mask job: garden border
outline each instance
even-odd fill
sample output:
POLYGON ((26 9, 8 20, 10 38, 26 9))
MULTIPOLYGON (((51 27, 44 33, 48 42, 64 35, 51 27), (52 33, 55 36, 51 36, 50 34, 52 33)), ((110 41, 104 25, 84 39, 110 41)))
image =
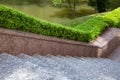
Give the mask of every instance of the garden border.
MULTIPOLYGON (((53 55, 57 55, 68 56, 66 55, 72 56, 93 57, 107 57, 120 43, 119 37, 116 34, 112 37, 114 38, 110 38, 107 43, 106 43, 102 46, 100 46, 93 44, 99 37, 94 41, 90 43, 81 42, 69 40, 61 39, 48 36, 46 36, 30 33, 20 31, 12 30, 1 28, 0 29, 0 53, 6 52, 14 55, 19 55, 21 53, 25 53, 29 55, 37 54, 44 55, 50 54, 53 55)), ((109 32, 115 28, 111 28, 106 31, 106 32, 110 33, 109 32)), ((118 28, 117 30, 119 30, 118 28)))

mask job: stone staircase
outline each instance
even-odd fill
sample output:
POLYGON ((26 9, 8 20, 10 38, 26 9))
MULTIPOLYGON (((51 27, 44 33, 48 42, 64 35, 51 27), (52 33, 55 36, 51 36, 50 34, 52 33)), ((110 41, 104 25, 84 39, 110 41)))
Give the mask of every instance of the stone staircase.
POLYGON ((36 54, 32 56, 29 56, 25 54, 21 54, 17 56, 14 56, 6 53, 2 53, 1 55, 0 53, 0 80, 120 80, 120 62, 114 61, 109 59, 97 58, 83 58, 75 57, 65 56, 67 57, 59 56, 51 56, 53 55, 41 56, 36 54))

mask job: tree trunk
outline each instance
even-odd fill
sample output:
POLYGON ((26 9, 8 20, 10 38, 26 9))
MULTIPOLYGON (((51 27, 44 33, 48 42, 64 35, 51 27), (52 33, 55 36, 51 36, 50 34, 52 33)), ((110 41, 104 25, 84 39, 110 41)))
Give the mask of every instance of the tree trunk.
POLYGON ((106 6, 105 1, 107 0, 97 0, 97 9, 99 13, 104 12, 106 12, 106 6))
POLYGON ((74 0, 73 9, 73 18, 77 17, 76 16, 76 0, 74 0))
POLYGON ((68 3, 72 14, 71 13, 72 18, 75 18, 76 16, 76 4, 77 0, 67 0, 68 3))

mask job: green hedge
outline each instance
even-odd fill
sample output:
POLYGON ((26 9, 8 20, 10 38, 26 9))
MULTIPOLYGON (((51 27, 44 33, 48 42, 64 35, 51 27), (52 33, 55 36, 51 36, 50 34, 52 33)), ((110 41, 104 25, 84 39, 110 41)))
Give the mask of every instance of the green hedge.
POLYGON ((107 15, 103 16, 95 17, 94 17, 79 25, 74 27, 75 28, 68 27, 58 24, 51 23, 40 19, 38 19, 34 17, 30 16, 18 11, 8 7, 1 5, 0 8, 0 25, 1 27, 15 30, 22 30, 20 31, 30 32, 43 35, 56 37, 59 38, 75 40, 84 42, 88 42, 94 39, 98 36, 104 31, 105 31, 106 28, 109 27, 110 24, 114 23, 115 25, 119 23, 120 22, 118 16, 116 19, 114 15, 114 17, 116 21, 114 21, 112 17, 112 20, 108 15, 113 15, 117 12, 119 12, 120 14, 120 11, 118 10, 116 10, 107 15))
POLYGON ((90 19, 89 19, 83 23, 74 27, 76 29, 87 31, 89 31, 96 27, 97 28, 106 28, 104 27, 108 26, 108 22, 105 18, 99 17, 94 17, 90 19))
POLYGON ((110 12, 103 16, 102 17, 106 19, 109 19, 110 23, 111 28, 112 27, 116 27, 120 28, 120 8, 118 8, 110 12))
POLYGON ((92 39, 94 39, 106 30, 107 27, 108 29, 109 25, 109 20, 106 19, 101 17, 94 17, 90 19, 89 19, 85 22, 84 23, 79 25, 73 28, 80 30, 83 30, 87 32, 90 32, 91 38, 92 39))
POLYGON ((50 36, 52 36, 65 39, 77 40, 79 41, 88 42, 92 39, 89 39, 90 37, 89 33, 84 31, 78 30, 71 28, 66 27, 59 24, 56 24, 50 23, 46 21, 39 19, 33 17, 20 12, 8 7, 2 6, 0 6, 0 25, 1 27, 15 30, 19 30, 27 32, 31 32, 33 33, 45 35, 50 36))

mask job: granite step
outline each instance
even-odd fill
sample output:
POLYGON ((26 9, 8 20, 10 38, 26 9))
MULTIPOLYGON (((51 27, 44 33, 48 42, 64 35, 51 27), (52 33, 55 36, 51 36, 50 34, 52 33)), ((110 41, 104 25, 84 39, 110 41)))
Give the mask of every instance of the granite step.
MULTIPOLYGON (((116 72, 116 69, 118 69, 120 68, 118 67, 117 67, 120 63, 113 61, 109 59, 105 59, 99 58, 100 59, 94 58, 95 59, 87 58, 77 58, 69 57, 65 57, 57 56, 59 57, 53 56, 47 56, 50 57, 48 58, 47 58, 52 64, 56 64, 61 65, 58 67, 62 67, 57 69, 61 71, 62 70, 66 72, 66 74, 71 78, 69 79, 76 80, 112 80, 120 79, 120 77, 118 76, 117 76, 120 71, 120 70, 118 70, 118 72, 116 72), (109 79, 105 79, 104 75, 107 75, 107 78, 109 78, 109 79), (53 58, 51 59, 55 61, 51 61, 50 60, 49 58, 51 58, 53 58), (113 78, 113 79, 112 78, 110 79, 111 75, 113 78)), ((33 56, 39 59, 42 57, 40 56, 39 58, 39 55, 35 55, 37 56, 33 56)), ((53 68, 54 70, 54 65, 53 68)))
POLYGON ((44 68, 40 66, 39 67, 35 64, 32 63, 28 61, 26 61, 22 59, 22 61, 20 58, 10 55, 6 54, 2 54, 0 55, 3 59, 0 65, 0 80, 70 80, 64 77, 64 76, 62 77, 58 75, 54 74, 56 75, 52 75, 55 73, 53 72, 51 72, 45 68, 44 68))
POLYGON ((82 58, 77 57, 73 57, 67 56, 66 57, 60 56, 54 56, 50 55, 44 56, 37 55, 29 56, 25 54, 21 54, 17 56, 15 56, 5 53, 1 54, 0 55, 0 80, 120 80, 120 72, 119 65, 120 67, 120 62, 114 61, 110 59, 96 58, 86 58, 82 57, 82 58))
POLYGON ((49 71, 51 75, 54 75, 55 80, 58 79, 56 80, 60 80, 64 79, 62 80, 66 79, 64 80, 69 80, 69 78, 67 78, 63 72, 59 71, 59 72, 55 70, 51 69, 53 68, 52 65, 53 67, 52 63, 50 66, 50 62, 47 62, 46 59, 48 57, 43 56, 39 56, 39 59, 32 56, 31 56, 24 54, 20 54, 18 57, 24 61, 28 61, 32 63, 37 65, 36 69, 37 68, 41 67, 47 69, 48 71, 48 73, 49 71), (41 57, 41 58, 40 59, 40 57, 41 57), (57 77, 58 77, 58 78, 57 79, 57 77))

